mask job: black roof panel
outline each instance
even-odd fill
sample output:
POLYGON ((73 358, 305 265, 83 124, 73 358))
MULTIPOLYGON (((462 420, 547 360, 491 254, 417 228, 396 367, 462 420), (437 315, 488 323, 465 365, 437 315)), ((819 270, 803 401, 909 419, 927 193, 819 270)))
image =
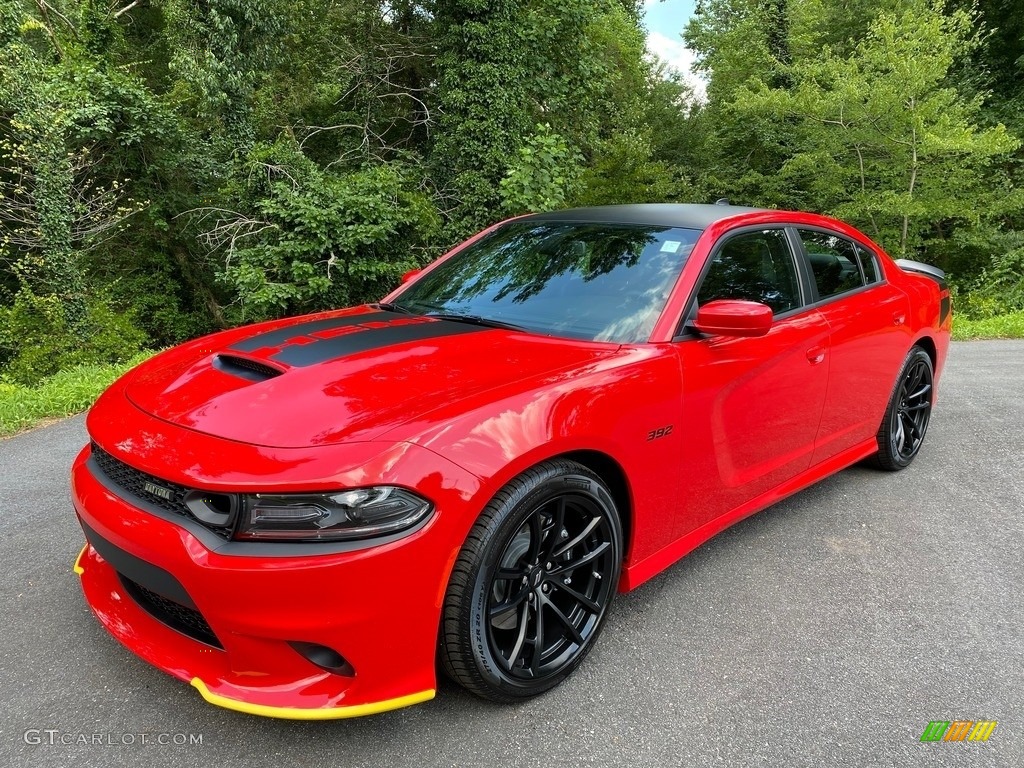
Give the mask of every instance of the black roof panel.
POLYGON ((524 220, 551 221, 570 221, 635 224, 703 229, 719 220, 740 214, 758 212, 766 209, 729 205, 707 204, 681 204, 652 203, 648 204, 612 205, 569 209, 530 215, 524 220))

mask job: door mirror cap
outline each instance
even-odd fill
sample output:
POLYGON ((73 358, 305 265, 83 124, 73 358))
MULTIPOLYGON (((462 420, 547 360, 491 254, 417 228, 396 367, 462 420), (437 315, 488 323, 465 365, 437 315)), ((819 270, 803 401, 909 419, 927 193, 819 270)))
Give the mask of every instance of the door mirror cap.
POLYGON ((409 282, 419 275, 422 270, 420 269, 414 269, 408 271, 403 274, 401 280, 401 284, 403 285, 409 282))
POLYGON ((766 335, 772 326, 773 312, 769 306, 758 302, 731 299, 711 301, 699 307, 694 325, 703 334, 748 337, 757 337, 766 335))

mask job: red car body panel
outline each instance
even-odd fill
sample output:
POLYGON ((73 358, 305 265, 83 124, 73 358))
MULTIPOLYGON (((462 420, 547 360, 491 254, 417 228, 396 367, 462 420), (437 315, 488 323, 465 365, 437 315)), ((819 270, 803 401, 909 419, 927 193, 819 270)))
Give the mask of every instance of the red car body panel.
MULTIPOLYGON (((436 338, 428 342, 378 348, 311 366, 286 366, 271 360, 276 347, 243 353, 245 358, 280 365, 289 375, 254 383, 226 373, 211 366, 207 340, 186 344, 160 367, 140 373, 126 388, 126 397, 140 409, 170 423, 239 442, 279 447, 307 447, 376 439, 387 432, 401 440, 402 425, 411 420, 433 419, 432 414, 455 402, 478 399, 485 404, 497 396, 492 390, 531 388, 558 380, 558 371, 581 368, 615 352, 605 344, 566 344, 544 337, 494 330, 488 332, 436 338), (479 364, 500 348, 502 366, 479 364), (509 369, 517 371, 517 380, 509 382, 509 369)), ((422 317, 391 317, 387 323, 377 320, 340 328, 351 334, 380 329, 438 325, 438 321, 422 317)), ((370 306, 308 318, 381 317, 370 306)), ((307 346, 336 337, 322 334, 310 336, 307 346)))
POLYGON ((808 214, 767 211, 722 218, 703 230, 646 343, 629 345, 557 339, 515 331, 477 328, 462 334, 429 318, 382 313, 369 306, 233 329, 163 352, 119 380, 95 403, 86 423, 94 444, 131 468, 184 487, 240 493, 329 491, 378 484, 411 488, 432 502, 436 511, 425 524, 397 541, 326 553, 314 543, 307 554, 251 554, 137 507, 98 480, 86 446, 72 469, 73 502, 91 543, 79 562, 85 597, 103 625, 128 648, 177 678, 192 681, 211 701, 246 711, 292 717, 327 717, 378 711, 432 696, 438 626, 449 574, 467 534, 488 500, 512 478, 547 458, 567 455, 603 468, 618 492, 628 540, 619 589, 633 589, 738 520, 878 450, 875 436, 902 360, 916 342, 932 353, 937 383, 948 348, 952 318, 941 315, 942 287, 933 279, 903 271, 860 233, 834 220, 808 214), (677 338, 681 317, 717 241, 739 227, 779 224, 828 228, 872 248, 885 275, 880 282, 777 320, 764 337, 677 338), (175 576, 224 646, 219 650, 173 630, 139 607, 100 550, 106 545, 175 576), (356 671, 351 677, 325 671, 294 650, 290 642, 317 643, 339 651, 356 671), (222 352, 277 369, 283 374, 256 383, 217 369, 215 358, 222 352), (396 342, 332 357, 333 344, 360 345, 370 334, 388 334, 396 342))

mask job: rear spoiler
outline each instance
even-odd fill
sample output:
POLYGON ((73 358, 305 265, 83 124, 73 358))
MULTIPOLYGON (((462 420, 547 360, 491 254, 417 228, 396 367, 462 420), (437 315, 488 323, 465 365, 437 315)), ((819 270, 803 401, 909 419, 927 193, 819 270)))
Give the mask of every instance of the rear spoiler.
POLYGON ((950 292, 945 279, 945 272, 941 269, 925 263, 906 259, 898 259, 894 261, 900 269, 907 272, 922 274, 932 278, 938 283, 940 290, 939 325, 943 326, 950 314, 952 309, 950 292))
POLYGON ((921 262, 905 259, 898 259, 894 261, 902 271, 917 273, 926 275, 934 279, 944 288, 946 287, 945 272, 940 268, 921 262))

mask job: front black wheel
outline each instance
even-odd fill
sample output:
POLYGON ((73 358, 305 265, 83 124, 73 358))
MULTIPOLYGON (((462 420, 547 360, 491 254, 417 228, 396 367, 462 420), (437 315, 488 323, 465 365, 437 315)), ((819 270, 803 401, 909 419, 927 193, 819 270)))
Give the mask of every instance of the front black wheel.
POLYGON ((440 656, 447 674, 470 691, 492 701, 511 702, 537 695, 559 684, 581 663, 597 637, 616 589, 622 557, 622 528, 611 494, 598 476, 576 462, 555 460, 543 463, 514 479, 494 497, 474 526, 454 566, 444 606, 440 656))
POLYGON ((919 451, 928 428, 934 395, 933 384, 933 367, 930 356, 921 347, 914 347, 904 362, 877 435, 879 450, 873 459, 876 465, 884 470, 895 471, 905 468, 911 463, 919 451))

